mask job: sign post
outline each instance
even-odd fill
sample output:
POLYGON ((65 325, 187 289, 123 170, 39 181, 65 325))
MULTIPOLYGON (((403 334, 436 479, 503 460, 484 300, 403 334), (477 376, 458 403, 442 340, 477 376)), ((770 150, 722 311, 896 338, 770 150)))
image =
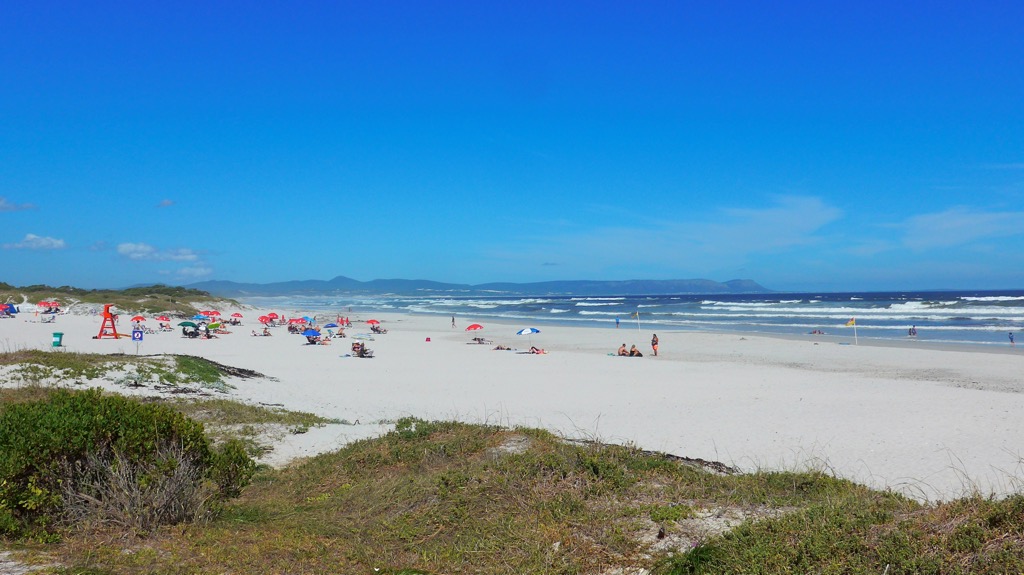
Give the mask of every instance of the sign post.
POLYGON ((132 331, 131 339, 136 345, 136 355, 139 355, 139 345, 143 340, 143 331, 137 329, 132 331))

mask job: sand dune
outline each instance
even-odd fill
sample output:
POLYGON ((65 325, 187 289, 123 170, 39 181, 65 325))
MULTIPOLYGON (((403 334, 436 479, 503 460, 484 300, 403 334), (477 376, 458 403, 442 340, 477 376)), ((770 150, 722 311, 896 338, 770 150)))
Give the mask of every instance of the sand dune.
MULTIPOLYGON (((367 342, 377 355, 372 359, 348 358, 350 338, 325 346, 304 345, 305 339, 276 328, 273 337, 250 337, 257 313, 243 309, 246 324, 221 337, 207 341, 182 338, 179 331, 147 335, 137 349, 140 354, 185 353, 265 373, 270 379, 236 380, 231 395, 247 401, 274 404, 353 422, 360 426, 337 426, 289 440, 273 455, 277 463, 387 430, 387 423, 403 416, 543 427, 563 433, 722 462, 745 470, 824 467, 840 476, 924 499, 949 499, 971 489, 1002 494, 1021 490, 1024 400, 1021 355, 1014 350, 923 349, 905 345, 850 345, 847 339, 820 337, 780 338, 718 333, 660 332, 660 357, 649 356, 651 331, 538 325, 542 332, 529 338, 514 334, 522 325, 466 317, 453 330, 449 317, 373 314, 390 332, 367 342), (494 345, 469 344, 472 337, 481 337, 525 351, 531 343, 548 351, 543 355, 493 350, 494 345), (641 359, 609 356, 621 343, 636 344, 647 356, 641 359), (462 328, 477 321, 486 328, 469 334, 462 328)), ((26 313, 0 321, 0 349, 51 348, 53 331, 64 332, 64 351, 136 354, 134 342, 92 339, 101 324, 98 316, 61 315, 54 324, 35 323, 33 315, 26 313)), ((353 314, 351 335, 368 334, 367 314, 353 314)))

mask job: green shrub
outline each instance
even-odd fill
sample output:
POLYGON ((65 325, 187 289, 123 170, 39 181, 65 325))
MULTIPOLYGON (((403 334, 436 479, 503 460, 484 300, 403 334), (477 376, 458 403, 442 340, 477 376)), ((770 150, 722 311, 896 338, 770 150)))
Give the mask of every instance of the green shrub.
POLYGON ((236 445, 212 452, 202 425, 163 405, 145 404, 120 396, 104 395, 97 389, 83 392, 55 391, 47 400, 11 405, 0 416, 0 533, 13 534, 48 529, 61 518, 74 521, 93 520, 145 529, 157 524, 182 521, 197 515, 207 500, 235 496, 251 477, 252 463, 236 445))

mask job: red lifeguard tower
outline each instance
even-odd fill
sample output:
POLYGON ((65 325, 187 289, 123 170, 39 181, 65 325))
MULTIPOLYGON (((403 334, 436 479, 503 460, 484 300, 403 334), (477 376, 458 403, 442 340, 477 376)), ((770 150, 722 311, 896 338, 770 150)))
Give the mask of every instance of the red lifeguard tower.
POLYGON ((103 321, 98 335, 93 339, 98 339, 109 338, 118 339, 120 336, 117 331, 115 321, 115 315, 110 311, 114 304, 105 304, 103 314, 103 321))

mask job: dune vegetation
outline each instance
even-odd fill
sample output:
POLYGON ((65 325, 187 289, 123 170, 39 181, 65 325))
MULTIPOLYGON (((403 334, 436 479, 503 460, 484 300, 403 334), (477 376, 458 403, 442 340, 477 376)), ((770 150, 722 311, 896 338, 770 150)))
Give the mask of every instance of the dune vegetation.
MULTIPOLYGON (((568 441, 543 430, 406 419, 384 437, 361 441, 281 469, 255 468, 252 482, 205 513, 177 522, 129 528, 85 516, 48 524, 47 536, 8 535, 6 547, 18 550, 21 560, 57 573, 535 573, 766 573, 1017 573, 1024 570, 1024 495, 996 499, 973 495, 949 502, 922 504, 890 492, 873 490, 817 471, 739 473, 723 466, 649 452, 632 447, 568 441)), ((175 410, 204 429, 214 447, 231 439, 231 431, 281 421, 297 427, 327 423, 313 416, 238 404, 227 399, 172 398, 147 400, 175 410)), ((0 419, 16 404, 49 399, 54 390, 37 385, 0 390, 0 419)))

